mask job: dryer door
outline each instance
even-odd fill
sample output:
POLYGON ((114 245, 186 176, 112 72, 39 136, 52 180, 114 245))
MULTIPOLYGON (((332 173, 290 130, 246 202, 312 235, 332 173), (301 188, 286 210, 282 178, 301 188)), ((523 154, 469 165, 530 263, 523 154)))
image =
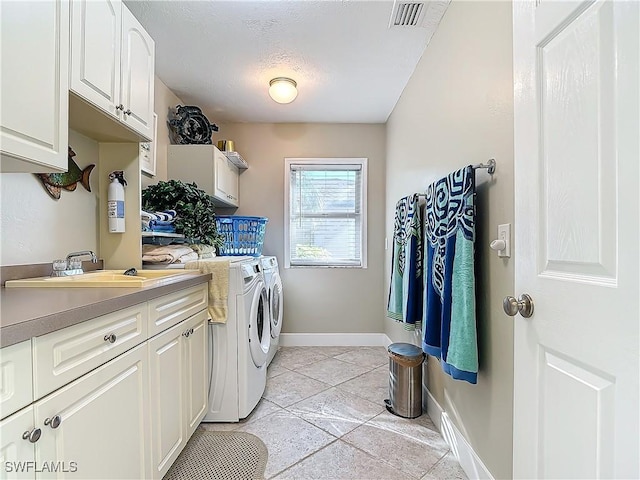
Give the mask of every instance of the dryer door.
POLYGON ((261 367, 266 363, 271 341, 268 310, 268 304, 266 288, 262 282, 254 291, 251 305, 248 332, 249 345, 252 359, 256 367, 261 367))
POLYGON ((269 300, 270 304, 271 338, 277 338, 280 334, 282 323, 283 310, 282 295, 282 283, 280 277, 277 273, 274 273, 271 281, 269 300))

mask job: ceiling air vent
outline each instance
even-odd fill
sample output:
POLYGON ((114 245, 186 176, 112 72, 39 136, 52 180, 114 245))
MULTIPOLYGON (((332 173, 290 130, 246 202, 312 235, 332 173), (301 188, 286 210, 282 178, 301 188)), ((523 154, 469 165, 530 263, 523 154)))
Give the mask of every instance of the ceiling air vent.
POLYGON ((390 21, 390 27, 395 26, 408 26, 406 27, 422 26, 422 22, 426 8, 425 2, 408 2, 399 0, 395 0, 390 21))

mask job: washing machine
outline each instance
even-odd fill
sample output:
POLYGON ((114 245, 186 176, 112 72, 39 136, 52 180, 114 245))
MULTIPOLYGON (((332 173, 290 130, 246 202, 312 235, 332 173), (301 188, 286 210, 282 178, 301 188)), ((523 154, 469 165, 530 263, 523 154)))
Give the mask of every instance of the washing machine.
POLYGON ((271 363, 278 349, 283 316, 283 296, 282 283, 276 256, 263 256, 261 259, 262 267, 268 294, 271 343, 267 360, 267 366, 271 363))
POLYGON ((203 422, 236 422, 248 416, 258 403, 263 395, 266 384, 267 361, 271 339, 268 309, 268 296, 264 280, 260 259, 253 257, 228 257, 230 264, 228 300, 228 315, 226 324, 209 323, 210 343, 209 355, 210 367, 209 407, 203 422))

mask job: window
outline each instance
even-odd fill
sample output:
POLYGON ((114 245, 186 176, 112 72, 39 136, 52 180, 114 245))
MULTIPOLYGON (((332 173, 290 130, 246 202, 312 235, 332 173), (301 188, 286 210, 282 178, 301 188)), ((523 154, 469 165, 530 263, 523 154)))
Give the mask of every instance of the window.
POLYGON ((366 212, 367 158, 285 159, 285 268, 299 266, 333 266, 366 268, 366 212))

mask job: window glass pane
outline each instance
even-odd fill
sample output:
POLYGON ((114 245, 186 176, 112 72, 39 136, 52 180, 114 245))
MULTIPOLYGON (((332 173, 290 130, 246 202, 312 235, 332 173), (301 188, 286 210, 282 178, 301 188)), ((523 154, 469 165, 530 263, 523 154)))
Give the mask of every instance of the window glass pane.
POLYGON ((289 209, 290 259, 291 265, 361 265, 362 245, 362 193, 362 168, 360 164, 349 165, 343 164, 290 164, 289 209))

